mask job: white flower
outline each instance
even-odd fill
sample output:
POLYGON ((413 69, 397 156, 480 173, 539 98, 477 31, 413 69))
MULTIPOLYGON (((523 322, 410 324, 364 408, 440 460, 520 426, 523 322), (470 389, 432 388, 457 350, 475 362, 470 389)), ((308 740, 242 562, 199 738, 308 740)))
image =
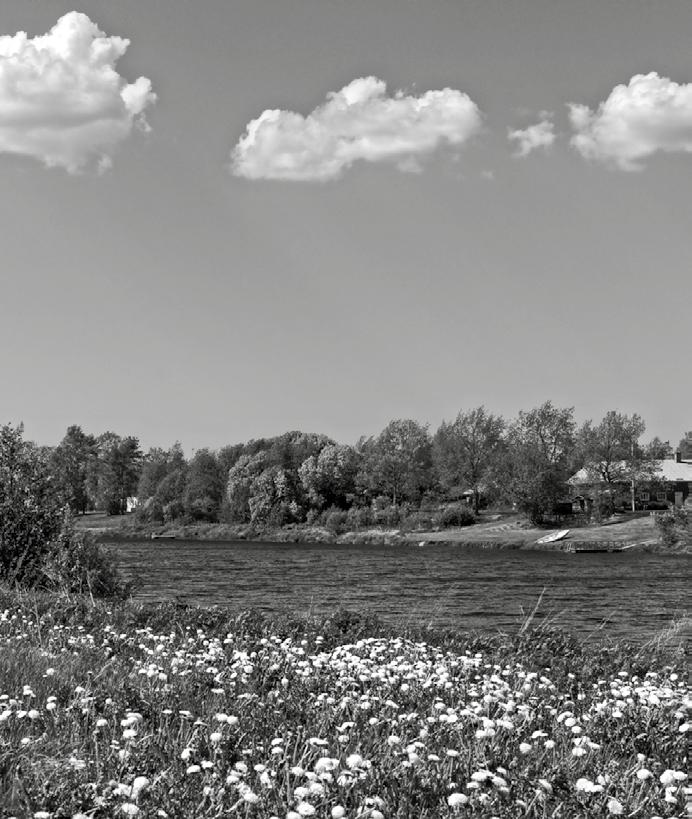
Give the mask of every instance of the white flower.
POLYGON ((139 776, 134 779, 132 786, 132 798, 136 800, 141 791, 148 787, 150 783, 149 779, 144 776, 139 776))
POLYGON ((125 815, 130 816, 135 816, 141 811, 135 804, 131 803, 124 803, 120 809, 125 815))
POLYGON ((457 792, 452 792, 447 798, 447 802, 449 806, 453 808, 467 803, 469 801, 467 795, 457 792))
POLYGON ((526 742, 522 742, 519 746, 519 750, 521 754, 525 755, 531 752, 532 749, 532 745, 526 742))
POLYGON ((351 769, 362 767, 364 762, 363 757, 355 753, 350 755, 346 759, 346 765, 351 769))
POLYGON ((652 778, 653 775, 651 771, 645 768, 640 768, 636 773, 637 778, 642 781, 652 778))
POLYGON ((301 802, 296 806, 296 810, 300 817, 306 817, 315 815, 316 811, 313 806, 306 802, 301 802))
POLYGON ((593 791, 594 787, 594 783, 590 780, 586 778, 579 778, 575 783, 575 790, 589 793, 593 791))
POLYGON ((665 786, 669 786, 674 784, 676 779, 674 771, 670 769, 666 769, 659 777, 660 782, 665 786))
POLYGON ((201 771, 201 767, 195 764, 188 766, 185 772, 189 775, 198 773, 201 771))
POLYGON ((624 808, 622 804, 615 798, 609 799, 607 804, 608 810, 611 815, 622 815, 624 812, 624 808))
POLYGON ((334 758, 327 757, 323 757, 318 759, 314 766, 314 772, 319 775, 326 772, 330 772, 336 769, 339 764, 339 760, 334 758))
MULTIPOLYGON (((539 778, 538 783, 542 789, 544 791, 549 794, 553 794, 553 789, 552 785, 548 780, 544 778, 539 778)), ((537 793, 541 793, 538 790, 537 793)))
POLYGON ((340 805, 335 805, 331 811, 331 815, 332 819, 342 819, 346 816, 346 812, 344 807, 340 805))

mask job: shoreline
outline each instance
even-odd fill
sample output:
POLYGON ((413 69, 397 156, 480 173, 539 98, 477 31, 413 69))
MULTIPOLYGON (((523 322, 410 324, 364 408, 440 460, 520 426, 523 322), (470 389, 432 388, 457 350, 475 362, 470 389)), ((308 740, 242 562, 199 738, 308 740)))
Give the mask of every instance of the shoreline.
POLYGON ((226 542, 233 541, 298 544, 398 546, 403 545, 416 545, 427 548, 437 545, 454 546, 467 549, 570 552, 586 550, 606 550, 610 552, 632 551, 661 554, 692 554, 692 547, 688 544, 669 546, 662 544, 651 526, 645 531, 617 531, 628 524, 619 524, 575 529, 563 540, 545 544, 535 542, 550 529, 525 529, 521 528, 498 531, 483 523, 461 529, 430 531, 408 531, 374 528, 336 533, 324 527, 294 524, 283 527, 260 527, 249 525, 211 524, 194 524, 170 526, 132 525, 126 518, 114 526, 85 526, 87 519, 81 519, 78 529, 92 532, 101 542, 116 542, 128 540, 190 540, 226 542))

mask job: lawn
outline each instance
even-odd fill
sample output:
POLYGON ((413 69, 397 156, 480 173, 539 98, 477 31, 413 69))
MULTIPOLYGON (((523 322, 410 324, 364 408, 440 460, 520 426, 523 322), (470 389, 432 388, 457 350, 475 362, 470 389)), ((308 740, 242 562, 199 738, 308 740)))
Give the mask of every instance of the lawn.
MULTIPOLYGON (((410 539, 432 541, 457 542, 461 543, 512 544, 516 546, 534 546, 537 540, 551 531, 559 529, 570 529, 570 523, 566 522, 549 529, 529 526, 519 515, 479 523, 468 527, 431 532, 415 533, 410 539)), ((642 546, 651 546, 659 543, 660 536, 655 526, 653 517, 645 516, 611 521, 603 525, 590 525, 571 529, 565 542, 575 541, 619 543, 625 545, 636 544, 642 546)), ((553 544, 548 548, 560 548, 553 544)))

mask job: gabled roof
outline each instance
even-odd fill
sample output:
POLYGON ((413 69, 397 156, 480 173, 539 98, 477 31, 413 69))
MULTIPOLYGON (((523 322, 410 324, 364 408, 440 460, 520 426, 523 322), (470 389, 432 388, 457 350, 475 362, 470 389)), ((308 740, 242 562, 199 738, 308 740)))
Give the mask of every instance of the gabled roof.
MULTIPOLYGON (((692 461, 686 461, 678 462, 672 458, 661 461, 655 475, 656 479, 672 482, 692 482, 692 461)), ((572 485, 591 484, 598 482, 597 478, 585 468, 582 468, 569 479, 568 483, 572 485)), ((626 467, 624 461, 613 465, 615 469, 624 471, 626 467)), ((646 474, 642 477, 647 478, 646 474)))

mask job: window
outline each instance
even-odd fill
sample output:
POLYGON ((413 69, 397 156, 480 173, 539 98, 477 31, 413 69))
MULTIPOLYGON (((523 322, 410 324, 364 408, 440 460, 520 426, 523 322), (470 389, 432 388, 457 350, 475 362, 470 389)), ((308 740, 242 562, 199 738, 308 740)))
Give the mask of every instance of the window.
POLYGON ((667 499, 666 493, 662 491, 658 491, 660 492, 657 492, 657 501, 661 502, 665 502, 667 499))
POLYGON ((643 502, 648 502, 650 499, 650 493, 648 492, 640 492, 639 495, 639 500, 643 502))

